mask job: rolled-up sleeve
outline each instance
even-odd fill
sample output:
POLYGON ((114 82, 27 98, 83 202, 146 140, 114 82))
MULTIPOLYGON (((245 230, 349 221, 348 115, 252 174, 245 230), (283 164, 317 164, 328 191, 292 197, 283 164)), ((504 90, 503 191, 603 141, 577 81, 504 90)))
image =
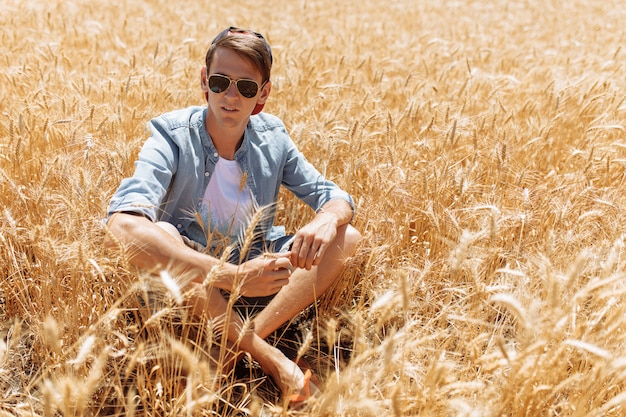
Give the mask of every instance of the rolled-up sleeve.
POLYGON ((161 205, 167 193, 170 184, 178 166, 178 148, 169 135, 166 134, 163 126, 164 120, 158 118, 152 120, 149 124, 151 134, 142 147, 135 163, 135 170, 133 176, 123 180, 110 202, 108 210, 108 217, 116 212, 131 212, 144 215, 154 221, 158 218, 157 211, 161 205))

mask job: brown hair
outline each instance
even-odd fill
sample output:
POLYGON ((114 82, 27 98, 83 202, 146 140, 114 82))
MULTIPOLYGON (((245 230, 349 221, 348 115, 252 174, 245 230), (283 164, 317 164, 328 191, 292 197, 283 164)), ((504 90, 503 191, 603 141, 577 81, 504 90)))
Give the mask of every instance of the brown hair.
POLYGON ((208 72, 216 49, 220 47, 231 49, 250 62, 258 69, 262 76, 262 83, 267 82, 270 78, 272 62, 272 57, 268 49, 269 45, 262 39, 256 36, 251 36, 243 32, 228 32, 225 36, 216 38, 212 43, 207 52, 205 61, 208 72))

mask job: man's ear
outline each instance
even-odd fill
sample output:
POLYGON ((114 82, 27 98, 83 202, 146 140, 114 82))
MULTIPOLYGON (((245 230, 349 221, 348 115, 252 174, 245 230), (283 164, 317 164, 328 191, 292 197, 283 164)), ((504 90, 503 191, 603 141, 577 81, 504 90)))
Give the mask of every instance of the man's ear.
POLYGON ((207 72, 206 66, 203 66, 201 70, 201 89, 206 93, 208 93, 208 89, 207 72))
POLYGON ((271 91, 271 83, 269 80, 263 87, 261 91, 260 95, 254 108, 251 114, 251 115, 255 115, 259 113, 263 110, 265 103, 268 98, 271 91))
POLYGON ((261 93, 258 100, 257 99, 257 103, 261 104, 265 104, 265 103, 268 98, 270 94, 272 85, 271 81, 267 81, 263 87, 261 91, 261 93))
POLYGON ((204 93, 205 100, 208 101, 208 90, 207 71, 206 66, 203 66, 201 70, 201 78, 200 80, 201 88, 204 93))

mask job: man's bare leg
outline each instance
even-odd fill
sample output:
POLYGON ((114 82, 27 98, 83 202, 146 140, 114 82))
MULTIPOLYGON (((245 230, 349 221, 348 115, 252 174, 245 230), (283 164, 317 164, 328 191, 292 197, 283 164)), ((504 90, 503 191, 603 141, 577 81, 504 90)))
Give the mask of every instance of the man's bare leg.
POLYGON ((205 290, 201 286, 197 286, 197 290, 188 302, 193 308, 193 315, 202 315, 210 317, 215 320, 217 326, 226 337, 229 347, 235 350, 224 358, 225 371, 230 370, 235 363, 239 352, 248 352, 258 363, 263 371, 271 376, 284 393, 297 392, 303 388, 304 380, 304 375, 302 371, 294 362, 290 360, 278 349, 268 343, 254 332, 253 327, 247 327, 237 312, 231 309, 227 301, 218 289, 210 288, 205 290))
MULTIPOLYGON (((227 301, 217 289, 210 288, 205 291, 201 288, 190 301, 190 305, 194 306, 194 314, 207 315, 214 319, 229 319, 224 332, 229 343, 235 350, 248 352, 282 389, 283 393, 298 391, 303 388, 304 375, 301 369, 278 349, 263 340, 283 324, 297 315, 305 308, 310 305, 330 287, 342 272, 347 258, 353 255, 361 238, 360 233, 349 224, 339 227, 336 239, 329 247, 319 265, 308 270, 297 269, 291 276, 288 284, 280 290, 270 303, 254 318, 254 328, 244 328, 245 324, 239 315, 230 309, 227 301)), ((175 237, 180 243, 184 244, 176 229, 168 224, 158 224, 175 237)), ((238 355, 235 352, 232 364, 238 355)))
MULTIPOLYGON (((251 327, 245 329, 245 323, 235 310, 230 309, 228 302, 217 288, 205 288, 195 283, 196 289, 187 303, 193 308, 193 315, 207 316, 213 319, 225 335, 229 345, 233 347, 235 351, 233 359, 227 357, 225 361, 227 368, 234 365, 237 355, 236 351, 244 351, 249 353, 259 364, 264 372, 270 375, 285 394, 303 389, 304 375, 302 371, 294 362, 290 360, 278 349, 268 343, 264 339, 254 332, 251 327)), ((167 223, 156 223, 165 230, 180 244, 185 244, 175 228, 167 223)))
POLYGON ((334 242, 329 247, 319 265, 308 270, 302 269, 296 269, 292 274, 287 285, 282 288, 271 301, 254 319, 254 328, 257 335, 264 339, 286 322, 290 320, 315 301, 332 285, 342 272, 347 258, 355 253, 357 245, 361 238, 360 233, 349 224, 340 227, 334 242))

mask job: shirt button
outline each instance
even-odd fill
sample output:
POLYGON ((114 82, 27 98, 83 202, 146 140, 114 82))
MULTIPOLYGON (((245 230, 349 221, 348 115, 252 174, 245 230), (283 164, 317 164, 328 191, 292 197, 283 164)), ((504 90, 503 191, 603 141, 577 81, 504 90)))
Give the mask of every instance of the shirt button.
POLYGON ((178 229, 182 228, 182 224, 178 223, 180 224, 176 224, 178 225, 176 226, 178 229))
POLYGON ((217 152, 216 152, 212 155, 216 158, 219 156, 217 152))
POLYGON ((205 174, 205 177, 207 177, 209 176, 209 172, 207 172, 209 171, 205 172, 204 176, 205 174))

